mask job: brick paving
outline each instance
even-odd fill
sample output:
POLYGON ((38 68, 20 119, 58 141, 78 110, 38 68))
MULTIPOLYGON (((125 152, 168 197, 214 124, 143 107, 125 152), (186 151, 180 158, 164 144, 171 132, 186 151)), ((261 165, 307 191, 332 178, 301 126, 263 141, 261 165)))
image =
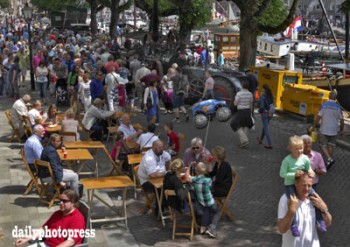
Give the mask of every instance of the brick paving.
MULTIPOLYGON (((135 200, 133 196, 133 189, 128 192, 127 208, 128 212, 128 229, 121 223, 115 223, 105 224, 99 223, 92 225, 96 231, 96 238, 89 240, 89 246, 241 246, 281 246, 281 236, 277 233, 276 222, 278 201, 284 190, 283 181, 278 175, 282 159, 287 155, 287 143, 289 136, 296 134, 304 134, 308 125, 301 118, 297 118, 289 114, 279 113, 271 122, 271 128, 274 150, 267 150, 257 144, 256 139, 261 129, 260 116, 256 115, 256 130, 249 132, 250 145, 248 149, 238 149, 238 137, 231 131, 228 123, 211 122, 207 145, 209 149, 217 145, 223 145, 227 150, 227 159, 239 174, 239 180, 231 200, 229 207, 236 221, 231 222, 224 218, 220 221, 219 226, 218 238, 214 240, 197 234, 192 242, 184 238, 180 238, 175 241, 171 240, 172 223, 166 219, 166 227, 162 226, 160 221, 152 214, 148 215, 141 215, 139 210, 142 206, 143 198, 135 200)), ((33 193, 23 197, 24 188, 29 178, 18 153, 22 144, 7 142, 7 136, 11 132, 3 112, 11 107, 13 101, 4 98, 0 98, 0 161, 0 237, 0 246, 10 246, 14 240, 11 236, 11 232, 14 226, 22 227, 26 225, 40 226, 59 206, 55 206, 49 209, 43 205, 36 206, 37 196, 33 193)), ((347 147, 350 142, 348 135, 335 150, 336 163, 325 177, 322 177, 318 188, 319 192, 328 205, 333 217, 333 224, 325 234, 320 234, 321 246, 348 246, 350 241, 350 220, 348 207, 350 200, 347 192, 350 188, 348 180, 350 172, 347 167, 350 154, 347 147)), ((181 123, 175 125, 175 130, 185 133, 187 146, 193 136, 205 137, 205 130, 195 129, 191 123, 181 123)), ((99 192, 101 196, 118 207, 121 203, 118 197, 122 193, 118 191, 104 190, 99 192)), ((99 163, 100 176, 108 174, 111 166, 100 152, 97 158, 99 163)), ((101 204, 95 204, 93 217, 109 214, 108 209, 101 204)), ((145 116, 138 114, 133 121, 145 124, 145 116)), ((172 116, 167 115, 161 115, 161 122, 171 121, 172 116)), ((156 131, 162 133, 161 139, 166 138, 160 125, 156 131)), ((111 150, 112 142, 105 143, 111 150)), ((319 150, 318 146, 314 145, 315 150, 319 150)))

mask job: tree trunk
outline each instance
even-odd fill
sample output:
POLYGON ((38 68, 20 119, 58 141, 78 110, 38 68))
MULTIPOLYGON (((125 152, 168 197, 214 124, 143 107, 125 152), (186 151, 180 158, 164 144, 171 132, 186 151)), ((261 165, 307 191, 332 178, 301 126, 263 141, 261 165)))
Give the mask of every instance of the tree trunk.
POLYGON ((91 32, 93 36, 96 36, 98 32, 97 17, 97 9, 98 5, 97 4, 97 0, 91 0, 90 4, 91 10, 91 22, 90 24, 91 28, 91 32))
POLYGON ((240 53, 239 66, 239 70, 242 71, 250 66, 254 66, 256 61, 257 41, 257 24, 253 19, 253 17, 248 13, 244 13, 248 11, 246 11, 242 9, 241 13, 240 32, 240 53))
POLYGON ((115 33, 116 29, 117 22, 119 18, 119 12, 117 6, 119 6, 119 0, 112 0, 111 2, 110 11, 111 9, 111 14, 109 30, 109 34, 112 39, 115 37, 116 31, 115 33))
POLYGON ((179 36, 178 34, 177 39, 178 37, 177 43, 181 44, 179 45, 184 45, 189 43, 190 42, 191 30, 192 32, 191 28, 188 27, 185 22, 182 26, 180 22, 179 36))
POLYGON ((157 42, 159 38, 159 12, 158 8, 159 10, 158 5, 159 5, 158 0, 153 0, 152 18, 151 20, 152 22, 152 40, 155 42, 157 42))

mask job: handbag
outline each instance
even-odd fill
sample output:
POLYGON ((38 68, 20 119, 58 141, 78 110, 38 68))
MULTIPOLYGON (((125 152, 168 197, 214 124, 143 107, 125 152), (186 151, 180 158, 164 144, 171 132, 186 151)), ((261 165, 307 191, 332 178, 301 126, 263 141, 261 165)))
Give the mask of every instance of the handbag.
MULTIPOLYGON (((150 96, 151 92, 149 90, 149 93, 147 97, 146 104, 146 108, 149 109, 152 107, 152 100, 150 96)), ((141 109, 143 110, 145 106, 144 101, 143 99, 141 102, 141 109)))

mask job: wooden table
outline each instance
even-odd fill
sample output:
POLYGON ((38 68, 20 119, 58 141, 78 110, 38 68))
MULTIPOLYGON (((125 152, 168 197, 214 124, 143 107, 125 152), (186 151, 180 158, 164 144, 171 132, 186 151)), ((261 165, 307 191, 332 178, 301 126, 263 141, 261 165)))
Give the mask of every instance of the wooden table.
POLYGON ((62 130, 62 126, 59 124, 56 125, 52 127, 47 126, 47 132, 53 133, 60 132, 62 130))
POLYGON ((137 198, 136 187, 137 189, 136 173, 135 175, 134 169, 135 165, 141 164, 140 163, 141 161, 144 155, 144 154, 140 153, 142 154, 131 154, 127 156, 128 160, 128 164, 132 167, 132 171, 134 184, 134 193, 135 199, 137 198))
POLYGON ((119 188, 123 189, 122 197, 122 201, 124 212, 124 216, 115 217, 111 218, 91 219, 90 222, 90 229, 92 229, 92 222, 100 222, 121 221, 125 221, 125 226, 127 229, 127 215, 125 199, 126 199, 126 191, 128 187, 133 187, 133 183, 131 179, 127 176, 115 176, 111 177, 91 178, 80 179, 81 182, 87 190, 88 196, 88 204, 92 213, 93 199, 95 197, 101 202, 108 207, 113 211, 118 214, 115 208, 109 204, 97 195, 95 193, 95 189, 114 189, 119 188))
POLYGON ((155 187, 156 201, 157 199, 158 209, 158 214, 161 220, 163 226, 164 228, 165 224, 164 220, 170 218, 170 215, 164 216, 162 210, 163 191, 163 185, 164 177, 158 177, 156 178, 149 178, 148 181, 149 182, 155 187))
MULTIPOLYGON (((77 141, 75 142, 65 142, 64 141, 63 146, 70 149, 77 149, 81 148, 86 149, 102 149, 102 150, 111 162, 113 165, 113 160, 110 155, 106 147, 102 142, 98 141, 77 141)), ((96 157, 96 153, 94 156, 95 156, 96 175, 98 178, 98 166, 96 157)), ((121 175, 121 172, 119 167, 114 167, 114 165, 112 166, 116 169, 117 175, 121 175)))
POLYGON ((80 166, 77 171, 78 174, 95 174, 96 172, 96 166, 95 169, 93 171, 89 172, 82 172, 83 167, 85 166, 85 162, 90 160, 94 160, 94 158, 87 149, 66 149, 67 155, 66 159, 65 157, 64 159, 64 154, 61 149, 57 149, 57 152, 59 156, 62 161, 66 161, 69 168, 72 169, 71 164, 71 163, 79 161, 79 162, 82 161, 81 165, 80 166))
POLYGON ((136 130, 141 129, 141 130, 145 130, 145 126, 144 128, 141 124, 137 123, 134 123, 136 124, 132 124, 132 125, 136 130))

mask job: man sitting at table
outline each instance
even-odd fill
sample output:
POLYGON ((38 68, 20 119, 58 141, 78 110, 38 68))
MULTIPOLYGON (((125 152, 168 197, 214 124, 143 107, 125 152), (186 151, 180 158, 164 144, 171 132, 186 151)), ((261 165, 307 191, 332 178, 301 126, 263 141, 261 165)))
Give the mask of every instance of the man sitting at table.
POLYGON ((34 171, 35 170, 34 165, 34 160, 37 159, 39 160, 41 156, 43 149, 43 147, 41 141, 44 136, 45 132, 45 130, 43 126, 39 124, 34 126, 33 131, 34 132, 27 140, 24 145, 24 150, 26 159, 32 171, 34 171))
POLYGON ((119 128, 118 127, 118 131, 120 131, 124 133, 124 138, 127 142, 131 141, 135 141, 136 142, 138 137, 142 134, 142 130, 140 130, 136 131, 134 127, 131 124, 130 116, 128 114, 124 114, 121 118, 121 122, 122 122, 119 128))
POLYGON ((140 135, 140 136, 137 141, 137 142, 139 145, 140 149, 145 148, 151 148, 154 141, 159 140, 159 137, 154 133, 156 128, 156 125, 152 123, 148 125, 148 132, 140 135))
POLYGON ((15 102, 12 107, 11 112, 11 118, 15 128, 18 129, 22 128, 23 124, 23 116, 27 116, 28 112, 28 110, 26 104, 31 100, 31 96, 27 94, 26 93, 23 97, 15 101, 15 102))
MULTIPOLYGON (((28 112, 28 116, 30 121, 30 126, 36 125, 35 124, 35 119, 41 116, 42 106, 41 102, 38 100, 36 100, 33 104, 33 108, 28 112)), ((44 123, 46 119, 42 119, 42 120, 44 123)))
POLYGON ((106 111, 102 109, 103 103, 103 102, 100 98, 96 98, 93 102, 93 103, 85 114, 82 123, 87 130, 91 130, 94 131, 92 135, 92 139, 95 140, 101 140, 102 138, 106 138, 108 131, 107 126, 108 128, 108 124, 106 120, 106 119, 114 115, 116 113, 113 111, 106 111))
MULTIPOLYGON (((66 183, 70 183, 70 187, 79 195, 79 181, 78 174, 71 170, 63 169, 62 162, 56 150, 61 144, 61 139, 60 135, 54 133, 50 137, 49 145, 45 147, 41 155, 41 160, 49 162, 51 166, 56 183, 64 187, 66 186, 66 183)), ((42 178, 45 178, 50 176, 48 168, 43 167, 39 167, 38 175, 42 178)))
POLYGON ((191 147, 187 148, 184 153, 183 158, 185 166, 187 167, 191 166, 190 174, 193 176, 194 174, 195 176, 195 169, 196 165, 200 162, 202 162, 206 164, 208 163, 208 159, 211 155, 210 151, 204 147, 203 148, 203 143, 201 138, 196 137, 191 140, 191 147))
POLYGON ((152 149, 148 150, 143 157, 141 161, 139 169, 137 174, 139 178, 141 185, 145 190, 147 192, 153 192, 155 189, 153 185, 147 180, 150 178, 163 177, 166 173, 171 161, 171 157, 170 154, 164 151, 164 144, 159 140, 153 142, 152 149))

